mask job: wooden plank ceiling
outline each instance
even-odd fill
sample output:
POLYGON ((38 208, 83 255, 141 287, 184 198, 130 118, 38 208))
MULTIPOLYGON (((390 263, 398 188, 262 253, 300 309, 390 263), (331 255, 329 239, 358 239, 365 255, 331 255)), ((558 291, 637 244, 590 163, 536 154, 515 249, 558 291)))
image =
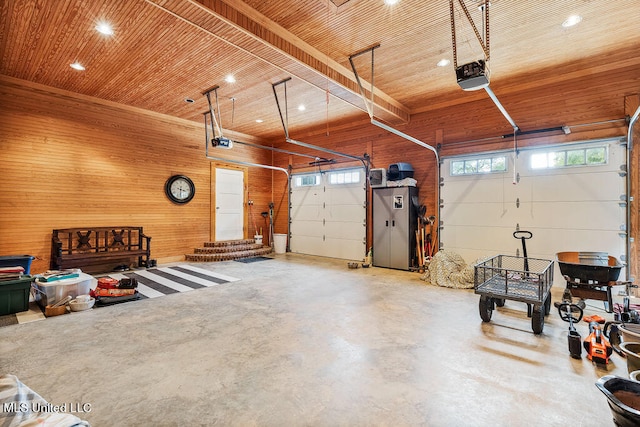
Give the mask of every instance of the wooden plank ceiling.
MULTIPOLYGON (((456 83, 453 65, 435 66, 442 59, 453 60, 449 1, 401 0, 391 7, 380 0, 161 0, 4 0, 0 7, 0 74, 202 123, 207 104, 202 92, 217 84, 222 128, 265 138, 285 137, 271 84, 290 78, 286 85, 290 136, 306 129, 327 124, 368 118, 349 61, 350 55, 376 45, 374 69, 375 117, 396 126, 409 122, 412 114, 487 96, 482 92, 463 92, 456 83), (105 37, 94 30, 98 21, 110 22, 116 33, 105 37), (86 69, 79 72, 68 66, 78 60, 86 69), (234 75, 235 83, 225 82, 226 75, 234 75)), ((541 0, 537 2, 493 0, 490 7, 491 87, 499 95, 500 81, 543 69, 564 67, 581 59, 599 58, 611 51, 628 50, 630 58, 640 56, 640 8, 637 0, 541 0), (582 23, 566 29, 561 24, 571 14, 582 15, 582 23)), ((460 6, 455 6, 459 64, 482 58, 482 50, 460 6)), ((360 55, 354 61, 367 89, 371 80, 371 55, 360 55)), ((480 0, 464 0, 477 26, 481 28, 480 0)), ((278 87, 283 102, 283 86, 278 87)), ((600 69, 607 64, 595 63, 600 69)))

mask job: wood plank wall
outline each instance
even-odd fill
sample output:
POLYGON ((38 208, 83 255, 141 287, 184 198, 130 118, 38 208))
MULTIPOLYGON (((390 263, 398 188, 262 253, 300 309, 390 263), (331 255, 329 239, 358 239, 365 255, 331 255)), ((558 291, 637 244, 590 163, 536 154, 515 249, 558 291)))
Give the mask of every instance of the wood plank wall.
MULTIPOLYGON (((204 125, 161 115, 6 77, 0 77, 0 151, 2 155, 0 189, 0 255, 30 254, 37 257, 32 266, 32 274, 49 269, 51 229, 81 226, 143 226, 146 234, 152 237, 151 255, 160 262, 178 261, 210 238, 210 161, 204 157, 204 125), (173 205, 164 194, 164 182, 173 174, 185 174, 194 181, 196 188, 195 198, 186 205, 173 205)), ((256 211, 267 210, 271 195, 271 172, 253 169, 249 173, 248 186, 256 211)), ((263 151, 245 147, 234 155, 250 162, 271 162, 271 156, 263 151)))

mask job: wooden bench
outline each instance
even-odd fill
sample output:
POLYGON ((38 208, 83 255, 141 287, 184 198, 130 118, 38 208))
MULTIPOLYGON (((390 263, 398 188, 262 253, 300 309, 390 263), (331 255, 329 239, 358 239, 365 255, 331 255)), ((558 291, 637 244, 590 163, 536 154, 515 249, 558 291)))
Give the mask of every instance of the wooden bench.
POLYGON ((118 266, 131 266, 133 258, 137 258, 137 266, 144 267, 150 266, 150 243, 151 237, 146 236, 143 231, 143 227, 120 226, 116 227, 89 227, 58 229, 53 230, 52 239, 51 270, 61 270, 71 268, 80 268, 84 271, 103 272, 109 271, 118 266))

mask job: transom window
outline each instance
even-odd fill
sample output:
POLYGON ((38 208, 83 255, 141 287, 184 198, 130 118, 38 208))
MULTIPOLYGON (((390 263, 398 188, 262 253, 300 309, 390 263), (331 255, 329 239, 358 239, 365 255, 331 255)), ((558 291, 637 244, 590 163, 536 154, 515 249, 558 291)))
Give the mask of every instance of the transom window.
POLYGON ((308 175, 304 175, 296 176, 294 182, 295 187, 315 186, 320 184, 320 175, 318 174, 312 174, 308 175))
POLYGON ((451 161, 450 168, 450 175, 453 176, 480 174, 499 173, 506 172, 507 168, 507 163, 506 156, 494 156, 488 157, 451 161))
POLYGON ((360 170, 355 170, 353 171, 339 171, 329 172, 329 184, 343 184, 360 183, 360 170))
POLYGON ((530 165, 532 169, 544 169, 570 167, 579 166, 602 165, 607 163, 608 159, 608 151, 606 146, 597 147, 559 150, 550 151, 542 153, 533 154, 530 159, 530 165))

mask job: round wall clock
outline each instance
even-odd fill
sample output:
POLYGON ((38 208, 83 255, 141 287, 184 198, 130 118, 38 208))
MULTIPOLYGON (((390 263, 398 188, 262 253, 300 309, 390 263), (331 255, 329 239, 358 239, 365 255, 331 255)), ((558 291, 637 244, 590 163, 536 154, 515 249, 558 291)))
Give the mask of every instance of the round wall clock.
POLYGON ((195 187, 191 179, 183 175, 174 175, 167 180, 165 186, 165 192, 168 198, 173 202, 179 204, 187 203, 192 200, 195 194, 195 187))

